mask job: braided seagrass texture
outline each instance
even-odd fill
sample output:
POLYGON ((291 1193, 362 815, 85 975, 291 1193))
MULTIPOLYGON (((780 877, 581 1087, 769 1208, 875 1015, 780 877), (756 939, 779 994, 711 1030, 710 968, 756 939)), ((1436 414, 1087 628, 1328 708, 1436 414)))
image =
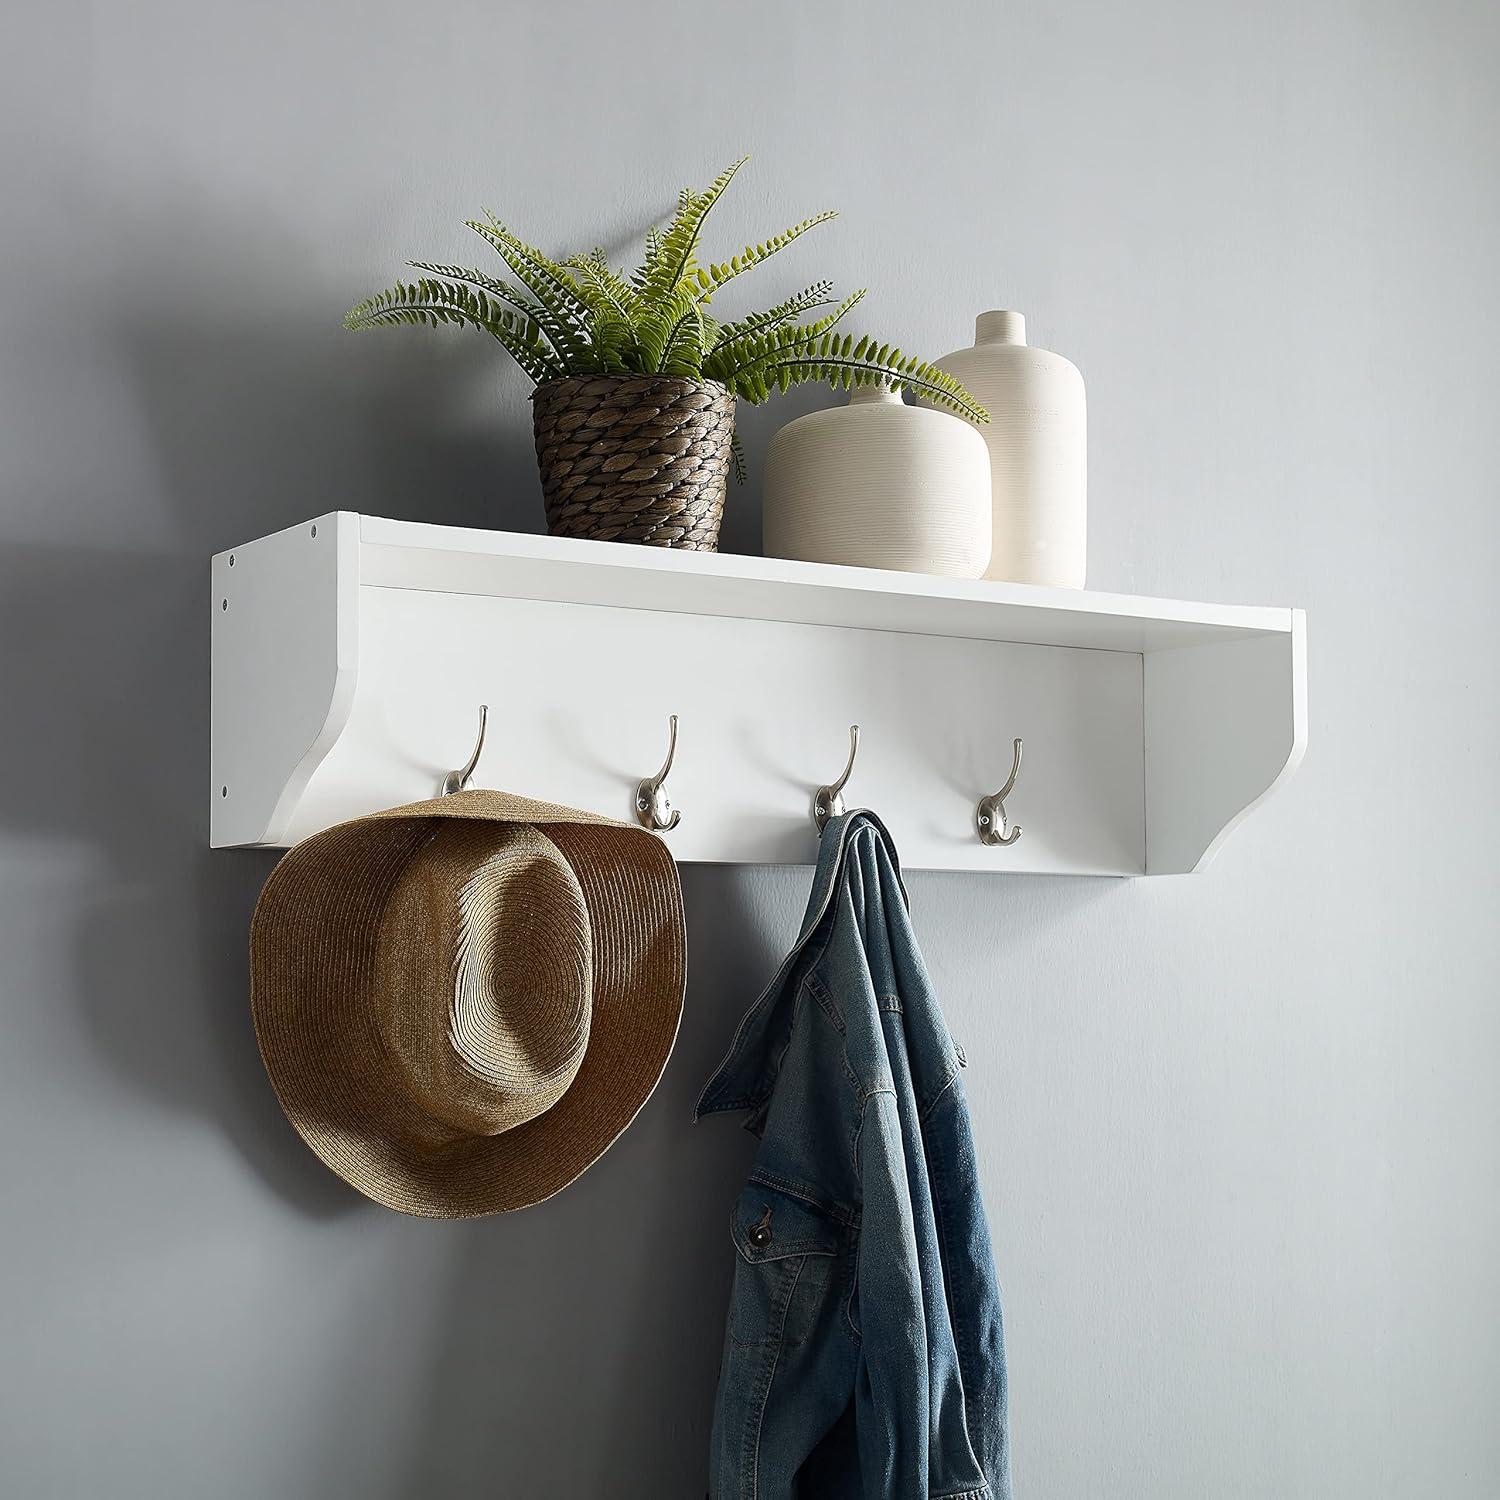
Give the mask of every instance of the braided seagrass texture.
POLYGON ((716 552, 734 428, 735 398, 717 382, 653 375, 571 377, 542 383, 533 394, 535 440, 549 528, 552 534, 716 552))

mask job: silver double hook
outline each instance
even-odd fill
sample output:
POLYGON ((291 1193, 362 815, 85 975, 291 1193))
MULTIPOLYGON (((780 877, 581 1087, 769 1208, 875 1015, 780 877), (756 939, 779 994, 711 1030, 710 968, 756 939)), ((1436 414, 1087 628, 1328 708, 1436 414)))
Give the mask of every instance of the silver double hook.
POLYGON ((484 746, 487 724, 488 706, 482 704, 479 708, 479 733, 474 749, 466 764, 461 768, 448 772, 441 785, 440 795, 444 796, 451 795, 466 789, 475 771, 484 746))
POLYGON ((831 818, 842 815, 846 810, 842 792, 850 777, 855 761, 859 744, 860 729, 858 724, 850 725, 850 748, 847 761, 842 773, 834 783, 818 787, 813 804, 813 817, 820 835, 831 818))
POLYGON ((1013 765, 1004 786, 997 792, 980 800, 976 808, 976 828, 980 841, 989 846, 1014 844, 1023 833, 1020 826, 1008 827, 1005 800, 1014 788, 1022 762, 1023 740, 1018 737, 1013 740, 1013 765))
POLYGON ((681 818, 680 812, 673 809, 665 783, 673 763, 677 740, 677 717, 674 713, 669 719, 669 745, 665 761, 656 776, 642 779, 638 784, 635 801, 635 810, 638 821, 647 828, 660 832, 669 831, 677 826, 681 818))

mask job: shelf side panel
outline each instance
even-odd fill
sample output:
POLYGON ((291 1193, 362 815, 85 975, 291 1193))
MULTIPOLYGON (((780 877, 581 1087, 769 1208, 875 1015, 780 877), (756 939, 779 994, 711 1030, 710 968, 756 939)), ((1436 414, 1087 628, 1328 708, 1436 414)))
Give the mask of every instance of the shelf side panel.
POLYGON ((212 561, 212 630, 210 840, 212 847, 275 846, 289 842, 288 826, 315 769, 342 734, 353 700, 358 664, 358 515, 339 511, 216 555, 212 561))
POLYGON ((1236 826, 1298 767, 1307 741, 1305 615, 1292 610, 1292 630, 1286 635, 1150 652, 1144 658, 1145 780, 1147 874, 1183 873, 1203 869, 1236 826))

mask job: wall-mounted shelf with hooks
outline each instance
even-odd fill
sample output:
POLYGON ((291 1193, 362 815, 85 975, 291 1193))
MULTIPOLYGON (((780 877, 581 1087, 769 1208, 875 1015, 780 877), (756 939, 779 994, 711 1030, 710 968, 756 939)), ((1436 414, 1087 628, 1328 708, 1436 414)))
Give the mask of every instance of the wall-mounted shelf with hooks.
POLYGON ((1201 869, 1229 831, 1299 763, 1306 741, 1304 620, 1300 610, 1197 604, 407 523, 337 511, 213 558, 212 845, 281 847, 346 817, 433 795, 473 748, 479 704, 489 705, 488 737, 473 782, 630 818, 661 762, 671 714, 680 722, 667 806, 681 821, 664 835, 680 861, 805 864, 816 857, 812 802, 861 734, 844 801, 880 812, 911 868, 1130 875, 1201 869), (1015 842, 981 841, 977 804, 1006 779, 1017 737, 1025 740, 1024 770, 1000 796, 1015 842))

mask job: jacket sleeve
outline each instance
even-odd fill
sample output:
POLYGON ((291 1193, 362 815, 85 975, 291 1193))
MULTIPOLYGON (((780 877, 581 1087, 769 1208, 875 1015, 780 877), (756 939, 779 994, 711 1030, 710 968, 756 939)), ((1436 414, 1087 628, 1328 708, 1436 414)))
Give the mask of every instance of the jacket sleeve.
POLYGON ((867 1097, 861 1121, 859 1153, 863 1197, 854 1310, 862 1339, 855 1398, 857 1428, 864 1493, 869 1500, 910 1500, 928 1495, 930 1425, 927 1342, 917 1250, 895 1093, 882 1089, 867 1097))

